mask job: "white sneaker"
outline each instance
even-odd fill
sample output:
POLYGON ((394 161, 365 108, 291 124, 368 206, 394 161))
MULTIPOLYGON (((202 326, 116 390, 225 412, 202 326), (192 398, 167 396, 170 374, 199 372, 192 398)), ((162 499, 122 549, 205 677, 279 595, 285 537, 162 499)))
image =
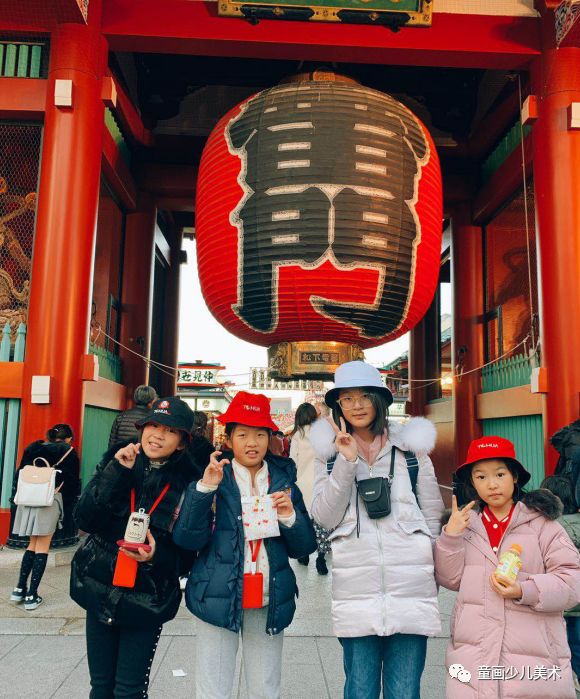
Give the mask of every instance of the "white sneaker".
POLYGON ((24 609, 27 611, 32 611, 36 609, 43 602, 43 598, 38 595, 27 595, 24 600, 24 609))
POLYGON ((10 596, 10 601, 19 603, 23 602, 27 594, 26 588, 22 589, 18 588, 14 588, 10 596))

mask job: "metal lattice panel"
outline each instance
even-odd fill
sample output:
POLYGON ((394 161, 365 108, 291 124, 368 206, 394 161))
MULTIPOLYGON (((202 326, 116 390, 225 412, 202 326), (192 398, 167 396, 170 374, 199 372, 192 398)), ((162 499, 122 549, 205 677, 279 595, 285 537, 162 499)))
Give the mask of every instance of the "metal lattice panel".
POLYGON ((0 328, 8 322, 11 326, 14 334, 20 322, 26 323, 28 309, 31 265, 34 236, 35 218, 42 126, 38 124, 19 124, 0 122, 0 328))

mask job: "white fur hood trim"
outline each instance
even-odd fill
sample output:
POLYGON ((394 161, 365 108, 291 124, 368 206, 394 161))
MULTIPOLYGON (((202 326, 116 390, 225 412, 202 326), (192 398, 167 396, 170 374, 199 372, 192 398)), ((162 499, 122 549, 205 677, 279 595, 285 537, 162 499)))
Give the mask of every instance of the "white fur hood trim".
MULTIPOLYGON (((404 451, 412 451, 418 456, 429 454, 434 448, 436 441, 436 427, 425 417, 414 417, 405 423, 393 422, 388 422, 389 437, 392 444, 404 451)), ((319 458, 326 461, 334 456, 336 452, 334 443, 335 435, 333 428, 325 418, 321 418, 313 424, 309 435, 311 444, 319 458)))

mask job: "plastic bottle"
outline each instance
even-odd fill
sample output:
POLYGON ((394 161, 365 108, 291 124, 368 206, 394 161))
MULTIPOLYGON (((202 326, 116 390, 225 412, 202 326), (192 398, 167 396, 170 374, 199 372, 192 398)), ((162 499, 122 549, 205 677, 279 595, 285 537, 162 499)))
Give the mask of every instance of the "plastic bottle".
POLYGON ((518 544, 513 543, 509 549, 501 554, 498 565, 495 572, 496 576, 510 582, 515 582, 519 571, 522 565, 521 555, 522 551, 522 547, 518 544))

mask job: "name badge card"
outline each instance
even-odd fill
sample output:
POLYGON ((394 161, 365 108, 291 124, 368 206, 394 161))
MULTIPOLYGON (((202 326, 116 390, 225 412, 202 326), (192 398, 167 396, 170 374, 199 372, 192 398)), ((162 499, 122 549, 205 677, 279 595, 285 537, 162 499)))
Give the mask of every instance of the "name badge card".
POLYGON ((251 541, 278 536, 280 533, 277 515, 277 511, 269 494, 262 496, 241 496, 242 514, 242 518, 244 529, 245 541, 251 541))

